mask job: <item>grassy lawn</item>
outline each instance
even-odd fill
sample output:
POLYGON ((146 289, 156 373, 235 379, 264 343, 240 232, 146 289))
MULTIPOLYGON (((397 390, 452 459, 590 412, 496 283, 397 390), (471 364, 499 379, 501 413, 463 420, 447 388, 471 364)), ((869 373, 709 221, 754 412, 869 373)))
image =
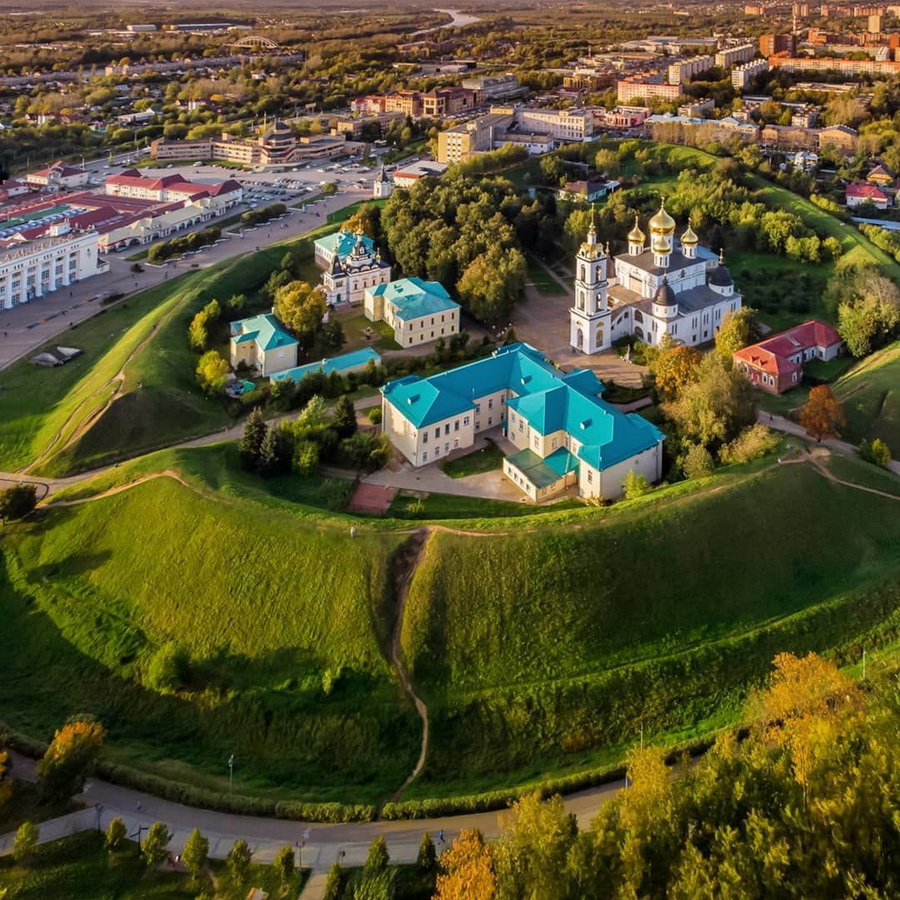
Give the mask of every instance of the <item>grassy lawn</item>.
POLYGON ((894 457, 900 456, 900 340, 860 361, 850 369, 833 386, 834 393, 842 403, 847 422, 843 437, 856 445, 864 439, 880 438, 888 444, 894 457))
POLYGON ((385 322, 372 322, 356 308, 352 308, 339 312, 336 317, 344 331, 345 343, 340 352, 345 353, 365 347, 372 347, 378 351, 395 350, 401 349, 394 337, 394 329, 385 322))
POLYGON ((197 887, 190 885, 190 875, 168 871, 148 872, 135 844, 128 842, 123 849, 111 855, 104 849, 102 836, 94 832, 85 832, 38 848, 33 859, 26 864, 15 864, 11 857, 0 857, 0 891, 8 890, 18 900, 87 900, 92 897, 113 900, 172 900, 197 897, 197 887))
POLYGON ((452 478, 462 478, 472 475, 501 470, 505 456, 503 452, 492 440, 487 445, 464 456, 449 461, 445 461, 440 464, 441 469, 452 478))
POLYGON ((900 477, 892 472, 870 464, 861 465, 853 458, 837 453, 831 453, 825 462, 826 467, 838 478, 895 495, 900 496, 900 477))
POLYGON ((527 274, 527 282, 532 283, 542 295, 553 297, 567 296, 568 292, 548 271, 544 264, 532 254, 526 256, 528 265, 527 274))

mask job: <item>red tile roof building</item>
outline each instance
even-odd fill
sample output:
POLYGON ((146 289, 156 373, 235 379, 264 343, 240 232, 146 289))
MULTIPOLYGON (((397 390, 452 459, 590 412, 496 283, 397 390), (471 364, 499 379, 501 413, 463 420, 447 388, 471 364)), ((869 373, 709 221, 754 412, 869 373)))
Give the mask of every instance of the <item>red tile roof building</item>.
POLYGON ((802 378, 802 368, 804 363, 814 359, 826 361, 833 359, 841 352, 842 340, 836 330, 831 326, 816 320, 811 320, 737 351, 733 355, 734 365, 747 376, 754 385, 771 394, 780 394, 799 384, 802 378))
POLYGON ((890 198, 877 185, 864 182, 857 182, 846 185, 846 205, 851 208, 867 203, 881 209, 886 209, 890 204, 890 198))

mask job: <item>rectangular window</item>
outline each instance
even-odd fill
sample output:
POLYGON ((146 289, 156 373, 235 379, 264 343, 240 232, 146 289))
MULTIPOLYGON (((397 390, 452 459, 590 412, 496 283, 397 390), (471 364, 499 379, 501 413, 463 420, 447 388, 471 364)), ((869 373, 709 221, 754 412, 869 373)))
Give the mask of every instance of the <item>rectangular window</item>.
POLYGON ((454 425, 454 431, 457 432, 460 430, 460 422, 459 420, 455 420, 454 425))
POLYGON ((587 472, 587 479, 588 483, 592 483, 593 481, 593 474, 592 470, 588 469, 587 472))
POLYGON ((493 398, 490 398, 488 402, 488 409, 492 409, 493 407, 493 398))
POLYGON ((440 435, 440 427, 436 427, 438 428, 435 428, 435 433, 434 435, 435 439, 439 439, 440 435))
POLYGON ((422 463, 427 462, 428 457, 428 453, 426 452, 425 451, 422 455, 422 463))
POLYGON ((445 436, 450 434, 450 423, 446 423, 444 432, 445 436))
POLYGON ((464 426, 468 426, 469 424, 469 418, 470 417, 466 416, 463 419, 463 424, 464 426))
POLYGON ((427 444, 428 442, 428 435, 427 431, 423 431, 423 444, 427 444))

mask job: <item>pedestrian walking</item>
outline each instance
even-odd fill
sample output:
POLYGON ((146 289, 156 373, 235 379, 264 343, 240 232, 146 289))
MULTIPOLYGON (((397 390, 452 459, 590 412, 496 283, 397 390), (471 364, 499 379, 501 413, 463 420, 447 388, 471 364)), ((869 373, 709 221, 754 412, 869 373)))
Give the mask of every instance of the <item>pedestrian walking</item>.
POLYGON ((141 814, 143 810, 143 805, 141 801, 137 801, 136 806, 136 807, 138 814, 141 814))
POLYGON ((438 842, 441 846, 442 845, 444 844, 444 831, 441 827, 441 829, 439 829, 438 838, 438 842))

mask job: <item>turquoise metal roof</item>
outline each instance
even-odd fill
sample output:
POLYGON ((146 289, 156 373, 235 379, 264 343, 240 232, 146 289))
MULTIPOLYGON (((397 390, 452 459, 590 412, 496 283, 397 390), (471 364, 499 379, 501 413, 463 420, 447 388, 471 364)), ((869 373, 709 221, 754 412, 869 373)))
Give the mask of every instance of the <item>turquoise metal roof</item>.
POLYGON ((334 372, 340 373, 368 365, 369 360, 378 365, 382 362, 380 355, 372 348, 364 348, 359 350, 279 372, 271 376, 271 381, 284 381, 288 380, 300 382, 306 374, 320 371, 326 376, 334 372))
POLYGON ((381 296, 394 307, 395 316, 404 321, 447 312, 461 308, 451 299, 447 291, 439 282, 427 281, 417 277, 399 279, 379 286, 369 292, 376 296, 381 296))
MULTIPOLYGON (((351 254, 357 242, 358 236, 344 230, 340 230, 331 234, 315 240, 314 244, 330 253, 335 253, 339 259, 343 260, 351 254)), ((367 253, 371 254, 375 252, 375 240, 362 234, 361 239, 367 253)))
POLYGON ((231 338, 237 343, 254 339, 261 349, 265 351, 281 347, 294 345, 298 343, 297 339, 284 330, 279 321, 273 314, 261 314, 231 323, 231 338))
POLYGON ((422 427, 474 409, 478 398, 506 389, 516 395, 507 400, 509 408, 520 414, 543 436, 562 430, 579 444, 578 458, 598 469, 606 468, 658 444, 665 436, 651 423, 636 414, 623 413, 598 397, 603 385, 592 372, 581 370, 565 373, 550 365, 537 349, 521 343, 499 348, 491 357, 424 379, 412 376, 389 383, 382 388, 382 395, 416 427, 422 427))

